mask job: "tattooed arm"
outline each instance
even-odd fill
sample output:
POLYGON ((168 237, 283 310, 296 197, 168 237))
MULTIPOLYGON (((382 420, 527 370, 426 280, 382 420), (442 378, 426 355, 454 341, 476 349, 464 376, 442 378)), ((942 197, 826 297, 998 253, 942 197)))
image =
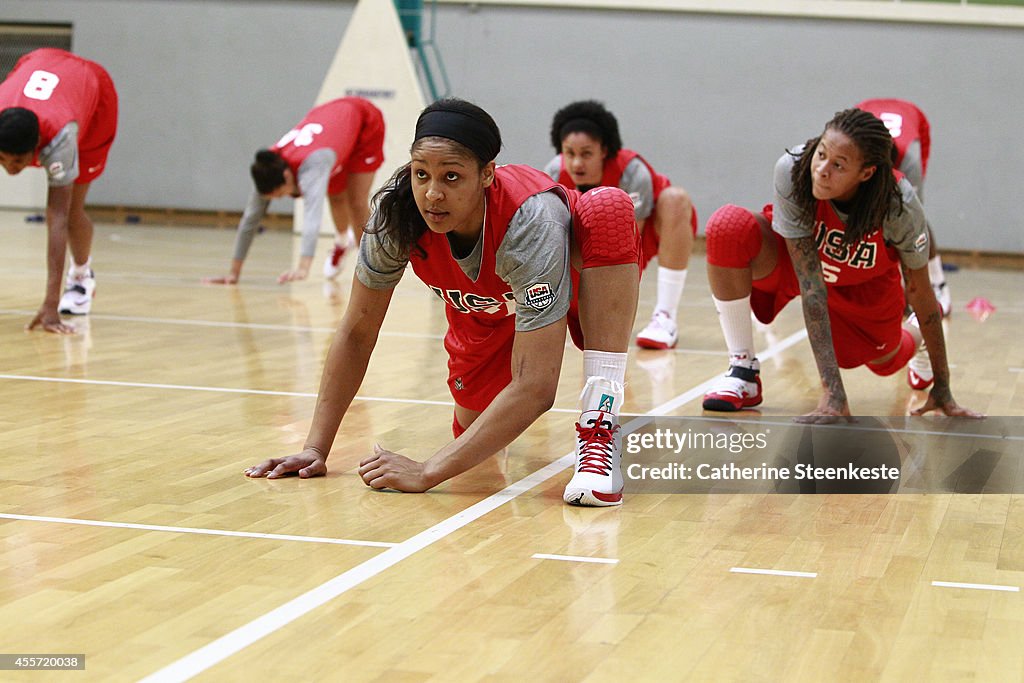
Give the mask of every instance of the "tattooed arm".
POLYGON ((953 416, 982 417, 982 415, 958 405, 952 395, 950 388, 949 370, 940 310, 930 283, 926 267, 911 269, 903 268, 907 299, 917 316, 921 334, 924 340, 934 375, 934 383, 927 400, 924 405, 913 412, 917 416, 932 410, 941 410, 944 414, 953 416))
POLYGON ((821 270, 819 258, 813 237, 808 236, 794 239, 787 238, 786 243, 800 287, 805 323, 809 339, 822 383, 824 392, 815 410, 799 419, 799 422, 826 424, 837 421, 839 417, 850 415, 847 399, 834 349, 827 304, 827 293, 821 270))

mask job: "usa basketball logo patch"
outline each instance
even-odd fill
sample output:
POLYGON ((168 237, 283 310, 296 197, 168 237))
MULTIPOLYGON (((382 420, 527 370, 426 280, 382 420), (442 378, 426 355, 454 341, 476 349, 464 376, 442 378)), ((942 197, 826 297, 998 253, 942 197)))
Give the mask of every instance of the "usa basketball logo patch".
POLYGON ((525 304, 535 309, 543 309, 550 305, 554 300, 554 294, 549 283, 538 283, 526 288, 525 304))
POLYGON ((915 239, 914 245, 917 251, 924 251, 928 244, 928 238, 927 233, 923 233, 915 239))

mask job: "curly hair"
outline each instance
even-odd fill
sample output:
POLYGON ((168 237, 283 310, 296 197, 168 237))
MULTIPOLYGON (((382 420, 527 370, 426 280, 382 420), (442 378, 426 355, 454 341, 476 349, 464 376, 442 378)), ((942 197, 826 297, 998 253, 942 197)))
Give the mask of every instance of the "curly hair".
POLYGON ((811 166, 817 148, 825 131, 833 130, 849 137, 862 154, 864 166, 875 166, 876 170, 869 179, 861 183, 852 202, 843 239, 844 243, 850 245, 860 242, 869 234, 880 227, 888 216, 902 213, 903 201, 897 180, 893 173, 894 145, 891 135, 883 122, 871 113, 852 107, 836 113, 826 125, 822 134, 807 141, 800 153, 787 150, 797 160, 792 169, 793 192, 791 198, 799 205, 802 222, 814 225, 818 200, 813 195, 811 166))
POLYGON ((558 110, 554 116, 550 131, 550 139, 556 153, 561 153, 563 139, 573 133, 582 132, 601 142, 606 150, 606 158, 614 158, 623 147, 616 117, 600 102, 595 100, 575 101, 558 110))
MULTIPOLYGON (((397 170, 392 176, 372 197, 373 217, 365 231, 370 234, 383 233, 388 239, 381 242, 385 244, 389 243, 395 247, 397 253, 388 254, 399 261, 406 254, 416 253, 421 257, 426 257, 426 252, 417 243, 428 228, 416 204, 412 188, 411 167, 410 161, 397 170)), ((445 98, 428 105, 420 114, 419 119, 432 112, 439 111, 455 112, 471 118, 489 130, 500 145, 500 131, 493 119, 487 112, 475 104, 456 98, 445 98)), ((424 137, 414 141, 410 149, 410 155, 425 141, 440 141, 448 145, 461 156, 475 160, 480 171, 493 159, 484 159, 465 145, 448 138, 424 137)))

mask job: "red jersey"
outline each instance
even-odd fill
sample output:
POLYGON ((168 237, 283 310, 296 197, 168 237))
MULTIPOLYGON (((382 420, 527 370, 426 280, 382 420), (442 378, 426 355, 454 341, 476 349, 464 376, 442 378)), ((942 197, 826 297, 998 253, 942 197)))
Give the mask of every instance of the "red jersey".
MULTIPOLYGON (((486 209, 480 267, 476 281, 469 278, 452 256, 447 236, 427 230, 416 243, 427 253, 426 259, 413 250, 410 259, 414 272, 436 294, 444 301, 448 328, 443 342, 449 357, 449 386, 456 403, 470 409, 482 411, 511 380, 511 350, 515 335, 514 296, 511 286, 496 274, 496 255, 514 215, 530 196, 555 189, 572 211, 580 194, 557 184, 545 174, 527 166, 508 165, 496 167, 494 182, 486 190, 486 209)), ((533 296, 541 305, 546 297, 557 298, 550 289, 551 283, 540 283, 525 294, 528 303, 533 296)), ((566 277, 562 286, 569 286, 570 278, 566 277)))
MULTIPOLYGON (((639 159, 647 169, 652 178, 654 202, 663 190, 672 184, 667 177, 656 172, 645 159, 636 152, 628 149, 621 149, 615 157, 604 161, 602 176, 599 185, 604 186, 619 187, 622 176, 628 164, 635 158, 639 159)), ((562 156, 561 168, 558 181, 567 187, 574 188, 575 184, 564 165, 564 156, 562 156)))
MULTIPOLYGON (((635 151, 628 149, 621 149, 614 158, 606 160, 603 166, 602 177, 599 185, 617 187, 631 194, 634 188, 622 187, 621 182, 626 168, 633 159, 638 159, 646 168, 652 179, 653 206, 647 218, 640 221, 645 225, 654 225, 657 215, 657 200, 663 190, 671 185, 669 178, 656 172, 646 160, 635 151)), ((655 228, 642 230, 642 250, 641 269, 643 270, 659 251, 660 241, 655 228)), ((560 165, 558 181, 567 187, 575 188, 575 184, 565 167, 564 155, 559 155, 560 165)), ((690 226, 692 233, 696 235, 698 227, 697 207, 692 208, 690 226)), ((636 206, 637 197, 630 194, 636 206)))
POLYGON ((818 251, 825 283, 830 286, 857 286, 877 280, 895 283, 900 283, 900 260, 895 250, 885 244, 882 229, 876 229, 856 244, 846 245, 842 242, 846 227, 828 201, 817 201, 815 240, 818 251))
MULTIPOLYGON (((327 102, 310 110, 299 124, 282 137, 271 149, 283 158, 297 178, 300 165, 313 152, 325 148, 334 150, 337 157, 329 175, 333 178, 343 172, 349 172, 344 167, 359 140, 360 133, 366 123, 380 118, 380 111, 366 99, 355 97, 346 97, 327 102)), ((382 159, 367 162, 379 166, 382 159)))
POLYGON ((919 108, 909 101, 897 99, 870 99, 858 103, 856 107, 873 114, 883 121, 893 138, 898 152, 897 168, 901 165, 910 144, 916 140, 920 141, 923 175, 927 173, 927 166, 930 153, 930 127, 927 118, 919 108))
MULTIPOLYGON (((818 201, 813 233, 818 252, 824 282, 828 291, 827 302, 837 363, 843 368, 857 367, 889 352, 898 345, 905 298, 902 283, 900 261, 897 251, 886 245, 882 229, 875 230, 854 246, 841 244, 845 226, 828 201, 818 201)), ((751 305, 756 317, 763 323, 770 323, 788 302, 800 295, 800 287, 784 238, 777 231, 772 232, 776 245, 777 260, 775 269, 763 278, 752 282, 751 305)), ((770 224, 773 217, 773 206, 769 204, 761 211, 770 224)))
POLYGON ((514 314, 513 293, 510 286, 496 274, 495 256, 504 238, 510 221, 528 197, 547 191, 557 190, 572 211, 578 192, 567 190, 539 171, 524 165, 508 165, 496 167, 494 181, 486 191, 486 216, 482 237, 483 241, 479 274, 475 281, 470 279, 452 257, 447 236, 427 230, 416 243, 429 255, 424 259, 414 250, 410 259, 414 271, 421 280, 445 301, 447 314, 450 324, 457 325, 468 315, 485 324, 499 324, 501 320, 514 314))
MULTIPOLYGON (((46 148, 67 124, 74 122, 78 125, 78 148, 81 155, 82 175, 79 180, 90 179, 99 173, 115 134, 117 111, 117 96, 108 74, 100 65, 60 49, 42 47, 23 56, 0 87, 0 108, 19 107, 29 109, 37 115, 40 126, 40 139, 37 151, 46 148)), ((33 159, 33 165, 40 165, 38 156, 33 159)))

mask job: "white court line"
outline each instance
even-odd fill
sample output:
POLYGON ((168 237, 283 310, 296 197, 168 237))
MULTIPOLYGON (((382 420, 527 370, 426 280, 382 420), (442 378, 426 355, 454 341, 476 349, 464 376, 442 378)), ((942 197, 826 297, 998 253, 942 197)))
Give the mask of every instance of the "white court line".
MULTIPOLYGON (((317 393, 246 389, 223 387, 209 387, 203 386, 97 380, 0 374, 1 379, 96 385, 141 388, 148 388, 229 393, 315 398, 317 393)), ((405 399, 381 397, 357 396, 352 399, 373 402, 402 403, 425 405, 454 406, 454 402, 416 399, 405 399)))
MULTIPOLYGON (((295 332, 311 332, 332 333, 336 331, 336 327, 320 327, 277 324, 244 323, 221 321, 208 321, 198 320, 109 315, 105 314, 90 314, 89 319, 159 324, 241 329, 265 330, 295 332)), ((378 336, 387 337, 433 339, 443 339, 445 335, 414 333, 388 332, 381 331, 378 336)), ((36 311, 0 309, 0 314, 34 315, 36 311)))
MULTIPOLYGON (((1024 440, 1024 436, 993 434, 980 434, 968 432, 904 429, 890 426, 882 427, 868 427, 860 426, 855 423, 845 423, 843 424, 834 424, 814 425, 815 430, 828 429, 850 431, 879 432, 884 433, 897 433, 915 436, 943 436, 1015 441, 1024 440)), ((729 424, 744 424, 778 426, 799 427, 801 423, 795 423, 791 420, 787 421, 775 420, 750 420, 738 418, 714 418, 706 416, 692 416, 687 419, 711 422, 721 422, 729 424)))
MULTIPOLYGON (((221 387, 213 387, 193 385, 182 385, 104 380, 92 380, 4 374, 0 374, 0 379, 93 385, 176 390, 243 394, 311 398, 317 398, 317 393, 221 387)), ((454 401, 444 401, 382 397, 371 397, 356 395, 353 400, 373 402, 454 407, 454 401)), ((578 409, 552 408, 548 412, 580 414, 578 409)))
POLYGON ((985 590, 1009 592, 1020 592, 1020 587, 1016 586, 981 584, 953 582, 932 581, 930 585, 938 587, 961 588, 968 589, 985 590))
POLYGON ((16 520, 46 522, 90 526, 120 528, 148 531, 159 531, 179 533, 292 541, 387 548, 394 547, 397 543, 387 542, 371 541, 263 533, 156 525, 54 517, 0 513, 0 518, 16 520))
MULTIPOLYGON (((569 452, 555 461, 457 514, 366 561, 275 609, 200 648, 146 677, 139 683, 175 682, 186 681, 366 581, 403 560, 559 474, 574 463, 575 453, 569 452)), ((785 348, 806 336, 806 331, 801 330, 779 344, 785 348)), ((624 432, 632 431, 645 422, 645 418, 638 418, 623 426, 624 432)), ((691 391, 683 395, 692 397, 683 401, 681 397, 662 405, 681 405, 699 394, 691 391)), ((761 357, 768 358, 782 350, 773 344, 761 357)), ((718 377, 703 383, 701 387, 709 384, 718 377)))
POLYGON ((140 683, 152 683, 188 680, 279 629, 427 547, 557 475, 573 463, 575 453, 569 453, 548 465, 481 501, 307 592, 144 678, 140 683))
POLYGON ((579 556, 572 556, 537 553, 531 556, 534 559, 541 559, 588 563, 617 564, 620 560, 612 558, 602 558, 579 556))
POLYGON ((802 578, 817 578, 817 572, 806 572, 779 570, 753 568, 733 567, 728 570, 732 573, 754 574, 793 577, 802 578))

